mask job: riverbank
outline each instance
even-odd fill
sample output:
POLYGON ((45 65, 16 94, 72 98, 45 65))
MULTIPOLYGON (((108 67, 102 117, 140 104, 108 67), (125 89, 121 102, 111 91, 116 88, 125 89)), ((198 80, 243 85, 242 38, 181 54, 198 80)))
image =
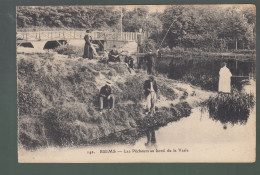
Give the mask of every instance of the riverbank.
MULTIPOLYGON (((156 114, 152 117, 148 117, 144 115, 145 104, 142 89, 143 83, 149 76, 143 71, 137 71, 134 73, 130 73, 124 64, 120 63, 107 65, 99 63, 95 60, 88 60, 80 58, 71 58, 51 52, 33 53, 17 52, 18 78, 18 102, 19 114, 18 119, 19 141, 19 146, 26 149, 37 149, 41 147, 58 146, 76 146, 100 143, 104 138, 108 138, 115 133, 132 130, 161 127, 166 125, 170 122, 189 116, 192 108, 202 101, 208 98, 214 93, 208 91, 204 91, 197 87, 159 76, 155 78, 157 82, 160 93, 160 101, 158 101, 156 114), (116 108, 112 111, 106 110, 100 115, 98 105, 98 95, 100 87, 108 80, 111 82, 116 99, 116 108)), ((131 143, 131 139, 127 142, 131 143)))

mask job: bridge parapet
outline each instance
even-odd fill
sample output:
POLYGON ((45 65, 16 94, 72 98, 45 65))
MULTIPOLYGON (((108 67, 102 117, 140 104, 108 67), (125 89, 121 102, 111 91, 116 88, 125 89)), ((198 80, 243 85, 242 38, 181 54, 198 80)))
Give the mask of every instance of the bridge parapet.
MULTIPOLYGON (((27 41, 29 42, 32 41, 40 41, 59 40, 79 39, 83 39, 85 35, 85 31, 38 31, 36 32, 17 32, 17 36, 16 36, 18 43, 20 39, 21 42, 27 41)), ((133 41, 137 41, 137 37, 138 33, 136 32, 111 32, 99 31, 95 31, 91 33, 93 41, 94 40, 104 40, 133 41)))

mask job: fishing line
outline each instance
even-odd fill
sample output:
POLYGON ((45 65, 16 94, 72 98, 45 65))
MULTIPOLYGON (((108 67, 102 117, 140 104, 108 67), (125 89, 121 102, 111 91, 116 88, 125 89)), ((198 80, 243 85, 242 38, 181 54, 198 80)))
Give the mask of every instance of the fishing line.
POLYGON ((169 27, 169 28, 164 37, 158 49, 160 49, 162 44, 164 41, 171 27, 175 21, 173 21, 169 27))

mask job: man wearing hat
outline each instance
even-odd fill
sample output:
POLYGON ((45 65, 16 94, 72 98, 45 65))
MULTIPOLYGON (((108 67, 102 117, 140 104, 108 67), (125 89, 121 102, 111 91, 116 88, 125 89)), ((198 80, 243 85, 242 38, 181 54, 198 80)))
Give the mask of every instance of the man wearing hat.
POLYGON ((113 45, 113 47, 111 51, 109 53, 109 58, 108 62, 120 62, 120 59, 119 54, 116 48, 116 45, 113 45))
POLYGON ((115 102, 114 97, 112 93, 111 83, 108 80, 105 85, 100 89, 99 98, 100 102, 100 106, 101 114, 104 106, 104 105, 110 109, 113 109, 114 108, 114 104, 115 102))
POLYGON ((86 58, 93 59, 93 50, 91 46, 92 38, 90 34, 90 30, 88 29, 87 28, 86 33, 84 37, 85 42, 84 51, 83 58, 86 58))

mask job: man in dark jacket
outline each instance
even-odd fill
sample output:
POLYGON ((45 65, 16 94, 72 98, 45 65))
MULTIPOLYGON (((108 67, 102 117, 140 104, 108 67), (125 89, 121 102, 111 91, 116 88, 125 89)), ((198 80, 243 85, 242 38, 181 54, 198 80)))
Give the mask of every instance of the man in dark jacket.
POLYGON ((155 105, 157 97, 157 90, 158 92, 156 81, 155 81, 153 76, 150 76, 149 79, 144 82, 144 88, 145 92, 144 92, 147 102, 147 110, 146 114, 151 113, 149 114, 153 114, 155 111, 155 105))
POLYGON ((125 62, 127 66, 130 73, 131 73, 131 70, 134 70, 134 62, 133 64, 134 60, 128 52, 127 55, 125 57, 125 62))
POLYGON ((90 34, 90 30, 86 30, 86 33, 84 37, 85 42, 84 51, 83 58, 86 58, 93 59, 93 50, 91 46, 92 38, 90 34))
POLYGON ((104 106, 105 103, 105 107, 106 105, 109 109, 113 109, 114 107, 114 97, 112 93, 112 90, 110 82, 106 82, 106 85, 102 87, 99 94, 100 106, 101 114, 104 106))
POLYGON ((120 57, 115 45, 114 44, 113 48, 109 53, 109 57, 108 62, 120 62, 120 57))
POLYGON ((153 75, 154 73, 154 68, 156 56, 156 54, 151 51, 153 50, 149 50, 147 54, 146 53, 145 58, 147 62, 147 72, 149 75, 153 75))

